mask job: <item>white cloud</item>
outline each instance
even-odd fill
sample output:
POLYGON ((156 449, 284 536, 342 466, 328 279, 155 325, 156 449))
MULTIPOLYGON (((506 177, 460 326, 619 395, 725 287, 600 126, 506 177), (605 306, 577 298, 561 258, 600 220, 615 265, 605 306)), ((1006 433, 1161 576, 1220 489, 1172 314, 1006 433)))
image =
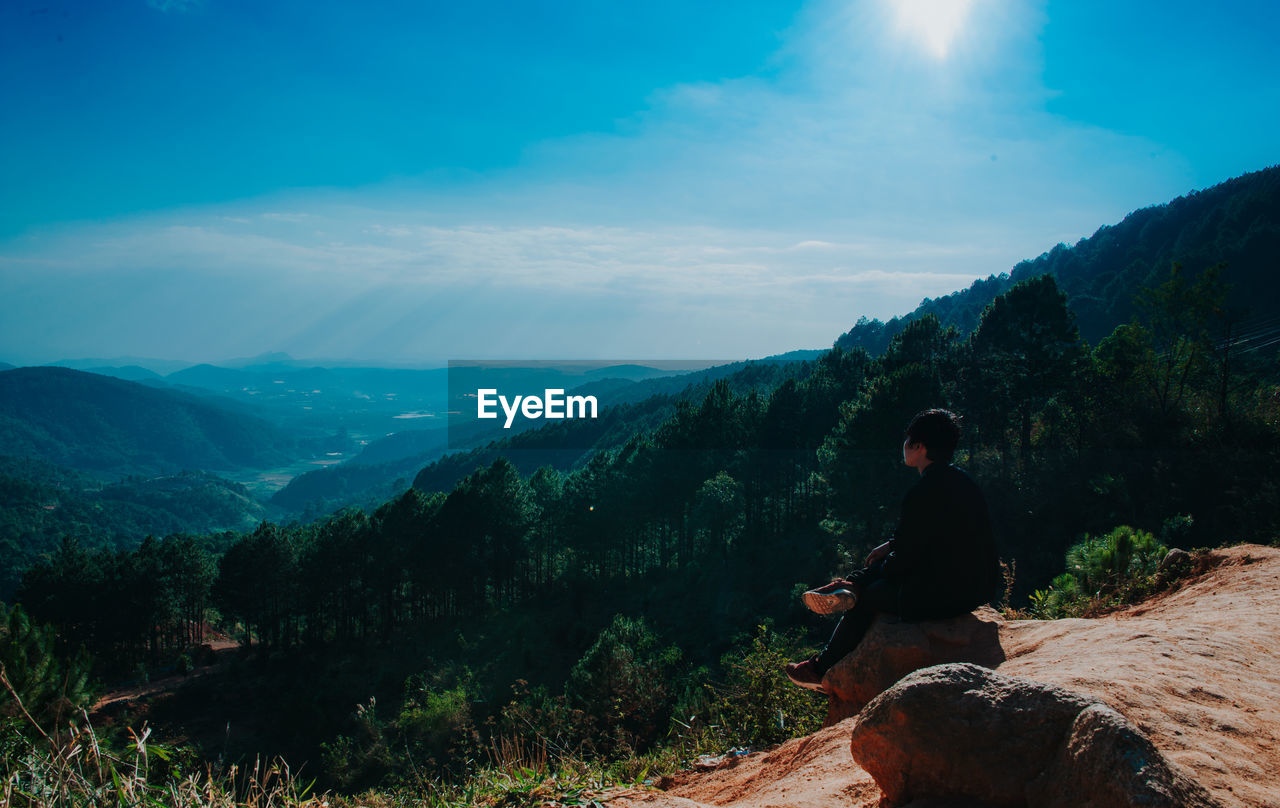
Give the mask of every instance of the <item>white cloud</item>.
POLYGON ((189 359, 275 351, 312 355, 388 358, 543 355, 757 355, 828 344, 862 314, 886 318, 1048 249, 1060 238, 1075 239, 1137 207, 1185 192, 1179 159, 1154 143, 1066 121, 1046 112, 1037 36, 1044 14, 1034 6, 1007 0, 975 0, 963 25, 949 32, 944 54, 923 54, 894 35, 887 0, 814 3, 800 17, 766 74, 658 88, 645 108, 608 131, 557 138, 530 148, 516 167, 447 189, 409 182, 345 193, 296 191, 266 199, 100 225, 63 228, 0 245, 0 278, 11 293, 0 305, 0 345, 39 345, 23 312, 40 311, 53 328, 38 333, 56 355, 89 352, 74 345, 117 340, 119 353, 154 354, 158 343, 189 359), (96 306, 71 298, 91 287, 96 306))

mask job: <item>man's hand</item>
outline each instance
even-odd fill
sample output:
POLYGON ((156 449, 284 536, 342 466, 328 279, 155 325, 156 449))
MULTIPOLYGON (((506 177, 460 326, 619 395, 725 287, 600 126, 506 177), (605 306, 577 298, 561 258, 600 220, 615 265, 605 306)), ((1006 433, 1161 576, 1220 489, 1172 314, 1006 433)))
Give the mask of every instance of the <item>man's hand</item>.
POLYGON ((866 566, 870 566, 887 557, 891 550, 891 542, 887 541, 873 549, 867 557, 865 562, 866 566))

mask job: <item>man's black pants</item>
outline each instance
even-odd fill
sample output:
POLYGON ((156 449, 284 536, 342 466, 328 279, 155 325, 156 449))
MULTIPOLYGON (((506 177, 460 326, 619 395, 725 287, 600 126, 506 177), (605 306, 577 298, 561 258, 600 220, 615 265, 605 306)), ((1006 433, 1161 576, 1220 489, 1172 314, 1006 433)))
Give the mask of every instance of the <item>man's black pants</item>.
POLYGON ((901 615, 901 584, 884 578, 880 574, 880 563, 861 570, 848 579, 857 585, 858 596, 854 608, 844 614, 823 651, 816 657, 815 662, 819 675, 824 674, 842 658, 854 649, 866 634, 877 613, 901 615))

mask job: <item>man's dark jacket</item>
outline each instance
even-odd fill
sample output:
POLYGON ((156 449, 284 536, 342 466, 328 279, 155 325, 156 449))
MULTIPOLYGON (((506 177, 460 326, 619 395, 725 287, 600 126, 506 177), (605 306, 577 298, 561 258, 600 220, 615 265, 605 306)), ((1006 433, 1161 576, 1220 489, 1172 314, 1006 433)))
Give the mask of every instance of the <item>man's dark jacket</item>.
POLYGON ((904 497, 900 523, 890 546, 891 550, 881 569, 882 576, 901 584, 901 615, 917 619, 950 616, 965 613, 995 597, 1001 578, 989 511, 980 489, 965 472, 949 464, 934 462, 925 468, 922 476, 904 497))

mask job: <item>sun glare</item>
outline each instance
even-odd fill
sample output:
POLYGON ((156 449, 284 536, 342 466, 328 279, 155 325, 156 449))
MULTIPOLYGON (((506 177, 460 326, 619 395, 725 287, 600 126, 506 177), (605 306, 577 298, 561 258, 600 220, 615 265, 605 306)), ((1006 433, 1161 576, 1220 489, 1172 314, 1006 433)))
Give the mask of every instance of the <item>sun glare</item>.
POLYGON ((916 40, 935 58, 942 60, 947 57, 954 42, 961 32, 973 4, 972 0, 886 0, 892 11, 896 25, 901 33, 916 40))

